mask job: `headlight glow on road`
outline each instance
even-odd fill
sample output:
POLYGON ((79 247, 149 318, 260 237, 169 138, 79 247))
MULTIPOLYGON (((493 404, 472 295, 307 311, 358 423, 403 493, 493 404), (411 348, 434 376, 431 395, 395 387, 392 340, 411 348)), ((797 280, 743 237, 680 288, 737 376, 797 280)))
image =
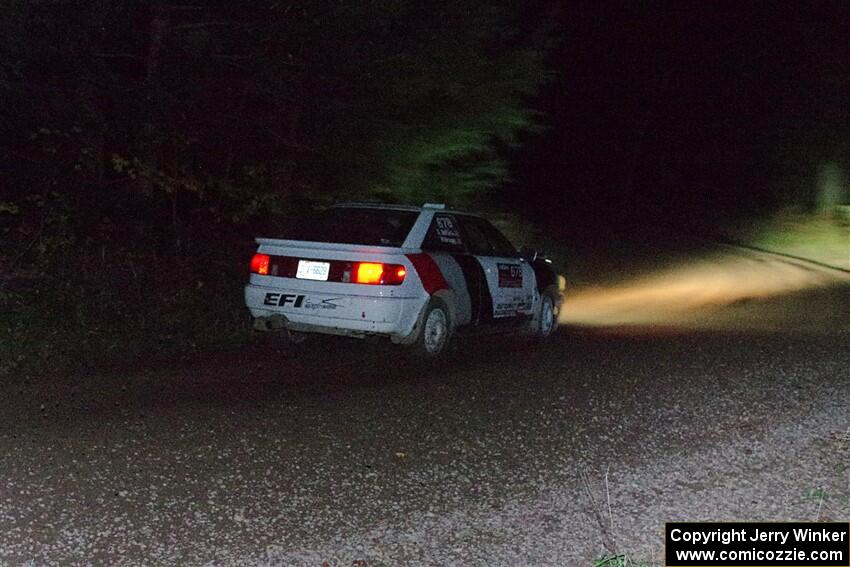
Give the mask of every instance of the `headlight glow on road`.
POLYGON ((633 281, 615 285, 594 287, 567 293, 560 314, 560 323, 589 326, 603 326, 669 324, 674 325, 716 308, 754 299, 763 299, 808 289, 827 286, 835 282, 835 278, 826 273, 768 257, 746 257, 734 255, 720 255, 692 261, 682 265, 638 278, 633 281))

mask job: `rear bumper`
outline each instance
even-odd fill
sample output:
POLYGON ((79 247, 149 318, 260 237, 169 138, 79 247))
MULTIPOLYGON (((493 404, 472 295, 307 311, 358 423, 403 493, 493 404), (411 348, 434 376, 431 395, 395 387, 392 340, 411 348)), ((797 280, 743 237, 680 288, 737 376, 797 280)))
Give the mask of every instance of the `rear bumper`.
POLYGON ((254 318, 256 329, 267 330, 283 327, 296 331, 352 336, 385 335, 400 339, 412 333, 420 312, 427 300, 412 298, 362 296, 347 294, 332 294, 248 284, 244 289, 246 305, 254 318))

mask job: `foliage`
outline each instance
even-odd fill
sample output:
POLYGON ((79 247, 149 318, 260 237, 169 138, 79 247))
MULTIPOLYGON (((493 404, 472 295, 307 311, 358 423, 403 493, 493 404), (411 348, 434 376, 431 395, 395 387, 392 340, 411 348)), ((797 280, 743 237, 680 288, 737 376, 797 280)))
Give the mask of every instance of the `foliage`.
POLYGON ((6 278, 0 290, 0 375, 15 374, 35 369, 85 369, 100 360, 132 357, 143 354, 180 352, 217 346, 240 344, 248 335, 248 325, 239 299, 244 281, 243 261, 245 252, 230 246, 216 252, 201 250, 190 261, 178 262, 159 257, 149 252, 110 248, 105 245, 72 246, 69 242, 56 243, 53 251, 62 261, 52 260, 49 272, 38 269, 17 270, 14 278, 6 278))
POLYGON ((629 556, 622 554, 618 555, 606 555, 594 562, 594 567, 653 567, 650 563, 632 560, 629 556))
POLYGON ((12 133, 2 157, 21 166, 19 191, 27 192, 47 177, 67 185, 133 181, 132 171, 148 171, 137 187, 179 190, 183 180, 198 186, 220 179, 239 185, 261 170, 265 187, 282 196, 293 193, 384 192, 401 199, 420 199, 434 192, 451 198, 502 182, 506 171, 495 145, 515 143, 518 132, 533 127, 533 116, 524 101, 544 79, 545 16, 521 26, 519 8, 506 3, 372 1, 353 3, 330 0, 306 3, 270 3, 239 11, 211 4, 173 6, 137 4, 117 5, 95 0, 80 3, 15 1, 0 19, 0 86, 9 102, 1 112, 5 128, 12 133))
MULTIPOLYGON (((247 7, 204 1, 187 4, 114 3, 103 0, 10 0, 0 15, 0 130, 0 169, 5 172, 0 192, 0 281, 3 345, 28 360, 37 348, 56 357, 56 345, 101 336, 176 336, 186 330, 184 339, 170 341, 176 348, 198 342, 199 329, 238 328, 230 309, 239 306, 239 284, 253 235, 275 232, 301 209, 340 198, 379 196, 392 201, 420 201, 434 196, 455 202, 505 181, 506 170, 498 149, 515 143, 518 132, 533 127, 534 117, 524 101, 546 77, 542 61, 547 34, 545 12, 521 12, 511 3, 322 0, 306 3, 264 2, 247 7)), ((123 350, 112 343, 91 340, 102 348, 123 350)))

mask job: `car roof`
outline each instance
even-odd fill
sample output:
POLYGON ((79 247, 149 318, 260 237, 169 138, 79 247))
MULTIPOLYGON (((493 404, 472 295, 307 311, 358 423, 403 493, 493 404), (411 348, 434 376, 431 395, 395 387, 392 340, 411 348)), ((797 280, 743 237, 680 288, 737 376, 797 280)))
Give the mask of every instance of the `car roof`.
POLYGON ((472 213, 458 210, 446 209, 441 205, 433 205, 427 204, 424 206, 417 206, 397 204, 391 204, 375 202, 351 202, 349 203, 340 203, 332 205, 332 208, 364 208, 405 211, 414 212, 430 211, 444 213, 468 215, 469 216, 479 216, 472 213))

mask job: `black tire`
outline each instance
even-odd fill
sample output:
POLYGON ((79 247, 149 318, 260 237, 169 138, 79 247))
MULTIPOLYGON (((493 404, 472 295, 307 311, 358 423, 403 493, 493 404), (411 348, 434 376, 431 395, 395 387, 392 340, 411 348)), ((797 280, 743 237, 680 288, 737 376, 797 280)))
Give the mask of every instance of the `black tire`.
POLYGON ((422 358, 433 359, 440 355, 446 348, 452 334, 452 323, 448 307, 440 298, 432 298, 423 315, 419 332, 415 342, 410 345, 412 353, 422 358))
POLYGON ((550 338, 556 332, 558 325, 558 299, 557 292, 547 288, 541 295, 541 299, 539 308, 532 319, 529 329, 530 334, 535 340, 544 341, 550 338))

